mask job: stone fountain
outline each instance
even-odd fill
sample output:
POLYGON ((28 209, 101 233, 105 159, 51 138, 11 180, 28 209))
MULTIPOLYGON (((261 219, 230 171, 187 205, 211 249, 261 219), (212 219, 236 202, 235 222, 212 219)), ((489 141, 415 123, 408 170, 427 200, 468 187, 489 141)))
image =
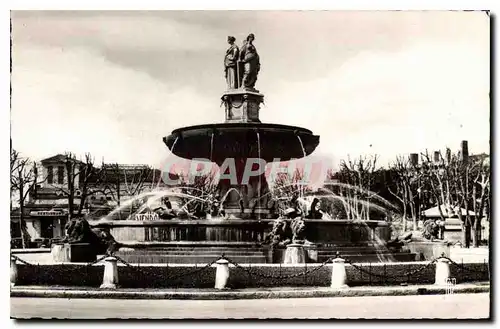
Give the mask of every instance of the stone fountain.
POLYGON ((227 159, 234 159, 235 171, 233 179, 220 179, 218 189, 221 196, 232 190, 224 204, 225 213, 234 218, 249 219, 268 219, 277 216, 272 213, 273 205, 269 198, 264 197, 269 191, 268 184, 264 173, 251 177, 243 182, 245 167, 247 172, 251 169, 258 170, 259 163, 252 162, 248 159, 260 159, 268 163, 272 162, 276 159, 283 161, 302 158, 312 153, 319 143, 319 136, 304 128, 277 124, 262 123, 259 118, 260 107, 264 100, 264 95, 254 88, 260 65, 258 53, 252 43, 253 37, 251 34, 240 52, 233 43, 226 53, 225 63, 226 67, 227 90, 223 94, 221 98, 225 108, 225 122, 221 123, 192 126, 176 129, 169 136, 164 138, 164 142, 174 155, 187 159, 207 159, 221 167, 227 159))
MULTIPOLYGON (((249 159, 261 159, 267 163, 301 158, 311 154, 319 144, 319 136, 314 135, 310 130, 300 127, 260 122, 259 115, 265 96, 254 88, 260 68, 260 59, 251 33, 240 50, 235 46, 233 37, 228 38, 229 47, 224 58, 227 87, 221 98, 225 113, 225 122, 184 127, 175 130, 163 140, 172 153, 184 159, 203 159, 223 167, 226 159, 234 159, 236 177, 221 179, 218 184, 218 195, 227 195, 224 201, 225 218, 217 220, 206 219, 133 221, 129 220, 110 221, 102 220, 91 225, 109 229, 114 238, 124 246, 117 253, 129 262, 150 263, 164 263, 169 262, 186 263, 209 262, 223 253, 240 263, 259 263, 284 262, 285 254, 278 249, 265 243, 267 234, 273 230, 273 219, 277 218, 273 201, 268 197, 269 187, 264 174, 255 175, 245 181, 244 176, 249 159)), ((369 220, 365 221, 308 219, 305 223, 305 237, 315 243, 304 247, 307 253, 306 262, 321 262, 339 251, 344 255, 349 253, 359 260, 380 261, 380 253, 392 256, 398 255, 397 259, 411 260, 411 254, 389 251, 384 244, 390 237, 390 227, 385 221, 369 220)), ((258 166, 262 163, 253 163, 252 166, 258 166)))

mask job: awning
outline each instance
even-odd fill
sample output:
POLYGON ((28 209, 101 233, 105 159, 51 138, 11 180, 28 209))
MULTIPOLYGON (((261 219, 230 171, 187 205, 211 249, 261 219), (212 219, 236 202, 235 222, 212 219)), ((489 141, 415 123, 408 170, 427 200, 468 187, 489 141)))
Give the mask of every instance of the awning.
MULTIPOLYGON (((449 205, 440 205, 441 210, 444 217, 458 217, 459 211, 461 212, 462 216, 466 216, 467 214, 467 210, 463 208, 455 207, 453 207, 449 205)), ((422 212, 425 217, 440 217, 440 214, 438 206, 437 206, 430 208, 422 212)), ((475 216, 474 212, 469 210, 468 213, 471 216, 475 216)))

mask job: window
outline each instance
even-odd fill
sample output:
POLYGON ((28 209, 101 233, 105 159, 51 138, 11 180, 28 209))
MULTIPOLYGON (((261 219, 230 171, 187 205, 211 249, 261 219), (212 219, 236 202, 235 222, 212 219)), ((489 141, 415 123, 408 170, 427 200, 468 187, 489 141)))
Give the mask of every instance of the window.
POLYGON ((63 184, 64 182, 64 167, 60 166, 58 168, 58 184, 63 184))
POLYGON ((48 184, 53 184, 53 168, 54 167, 50 166, 48 167, 47 168, 47 180, 48 184))

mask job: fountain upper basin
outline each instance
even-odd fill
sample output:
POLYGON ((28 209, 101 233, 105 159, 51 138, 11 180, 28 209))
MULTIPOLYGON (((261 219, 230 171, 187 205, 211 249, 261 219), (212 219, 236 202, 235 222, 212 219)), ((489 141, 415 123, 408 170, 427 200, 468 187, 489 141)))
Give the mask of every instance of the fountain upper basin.
POLYGON ((168 148, 177 156, 187 159, 207 159, 220 164, 227 158, 260 158, 270 163, 274 160, 285 161, 292 159, 299 159, 312 153, 319 144, 319 136, 314 135, 310 130, 299 127, 278 124, 256 123, 222 123, 191 126, 177 129, 163 139, 168 148))

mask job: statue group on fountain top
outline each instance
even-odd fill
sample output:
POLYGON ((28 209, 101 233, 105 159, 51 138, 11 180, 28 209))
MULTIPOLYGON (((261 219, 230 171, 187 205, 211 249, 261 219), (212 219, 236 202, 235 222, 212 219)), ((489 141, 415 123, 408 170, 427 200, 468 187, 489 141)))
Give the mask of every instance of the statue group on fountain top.
POLYGON ((260 68, 260 59, 255 46, 252 44, 255 39, 254 33, 249 34, 241 48, 241 50, 235 43, 236 39, 232 36, 228 36, 227 41, 230 45, 226 52, 224 60, 224 71, 228 90, 233 90, 241 88, 253 91, 255 90, 255 85, 260 68))

